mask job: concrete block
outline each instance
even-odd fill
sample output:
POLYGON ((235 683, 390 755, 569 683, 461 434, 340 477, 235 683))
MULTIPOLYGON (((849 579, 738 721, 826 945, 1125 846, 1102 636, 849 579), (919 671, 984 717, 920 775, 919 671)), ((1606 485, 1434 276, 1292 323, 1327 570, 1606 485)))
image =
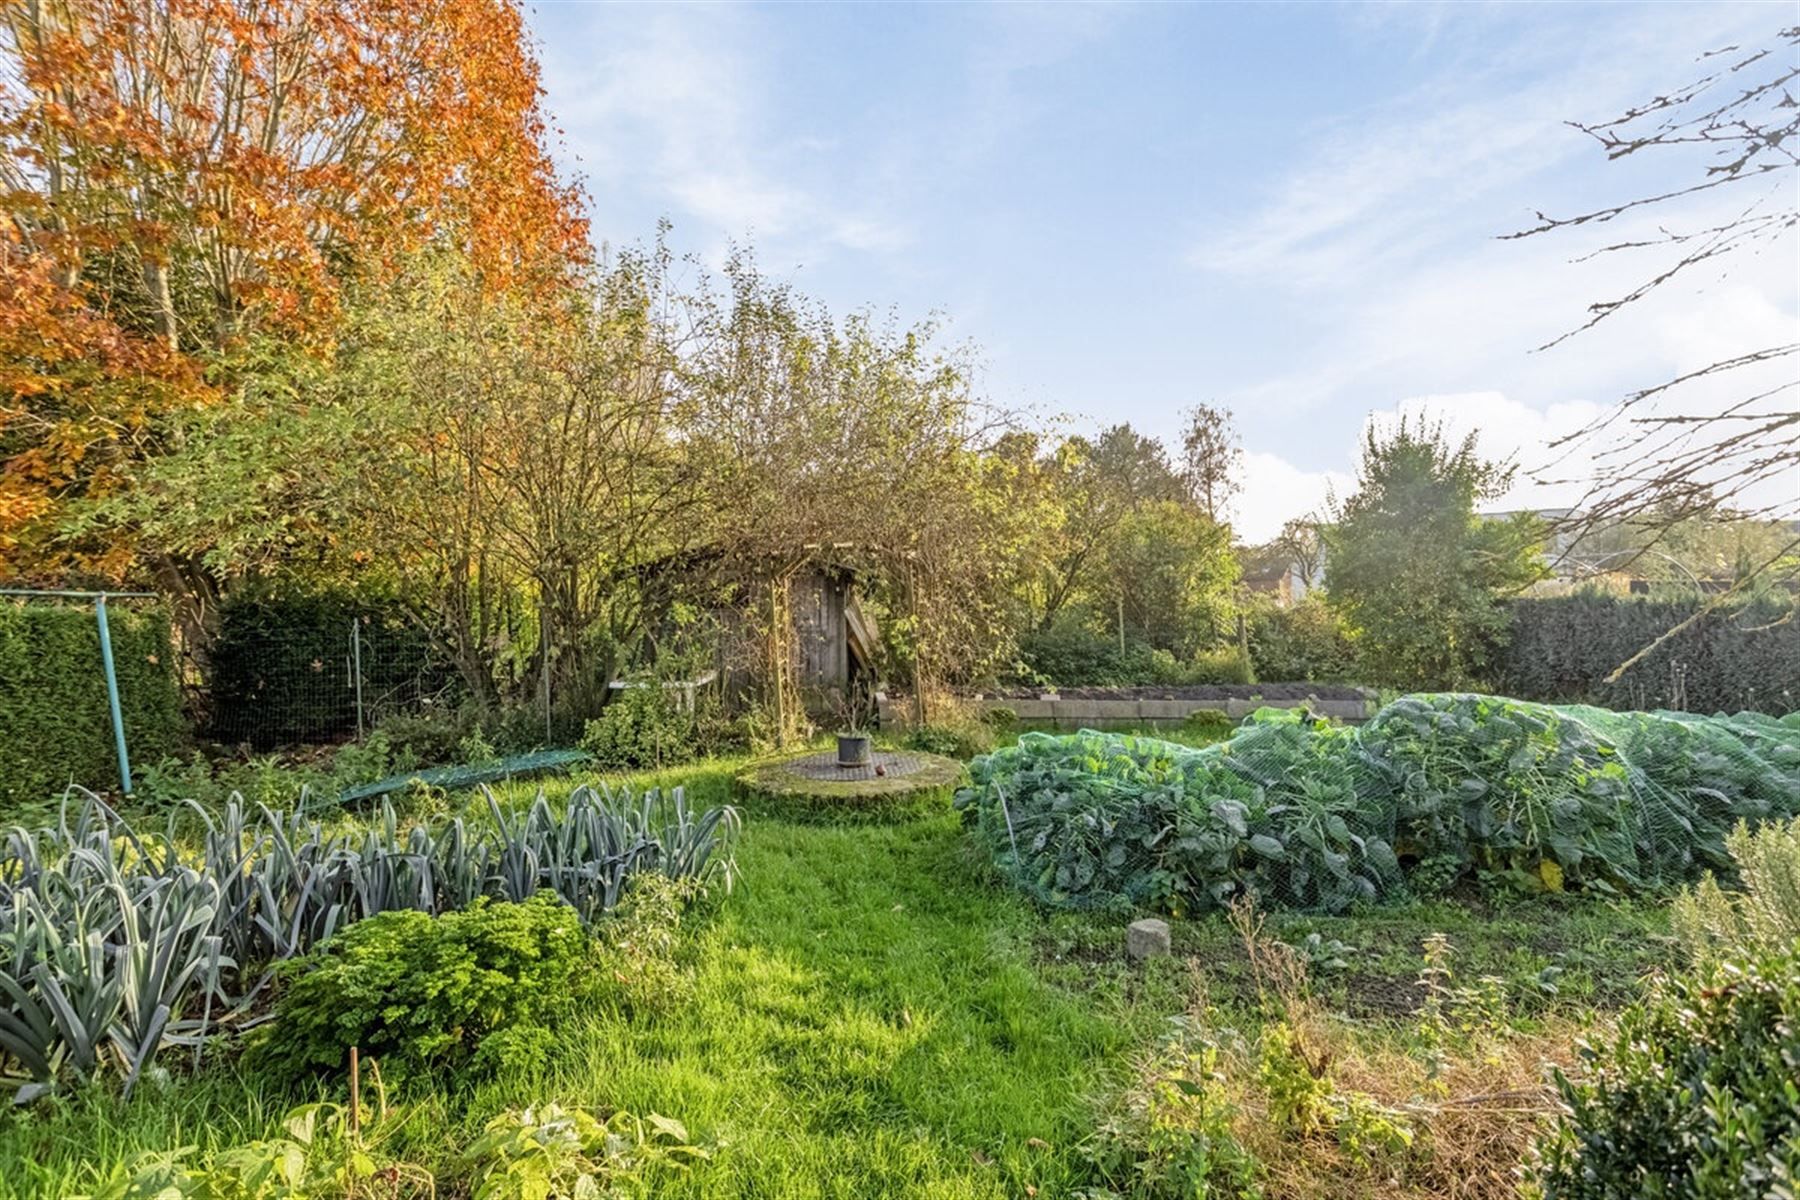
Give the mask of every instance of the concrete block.
POLYGON ((1127 953, 1133 960, 1142 961, 1149 958, 1168 955, 1171 950, 1170 928, 1166 922, 1159 919, 1147 918, 1132 923, 1126 930, 1127 953))
POLYGON ((1055 716, 1053 702, 1039 699, 1021 699, 992 702, 989 707, 1004 707, 1012 709, 1021 721, 1043 721, 1051 719, 1055 716))
POLYGON ((1054 702, 1054 716, 1058 721, 1085 722, 1133 722, 1139 719, 1139 702, 1135 700, 1075 700, 1065 699, 1054 702))

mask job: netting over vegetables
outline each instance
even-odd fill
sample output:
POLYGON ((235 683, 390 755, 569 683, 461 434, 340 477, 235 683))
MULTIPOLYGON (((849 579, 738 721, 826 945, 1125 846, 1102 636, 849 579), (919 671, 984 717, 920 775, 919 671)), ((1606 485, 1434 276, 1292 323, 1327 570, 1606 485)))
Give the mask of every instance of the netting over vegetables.
POLYGON ((1025 735, 1016 746, 976 760, 957 802, 1003 871, 1042 902, 1068 906, 1131 905, 1193 913, 1248 893, 1269 904, 1336 913, 1356 903, 1441 891, 1471 871, 1502 875, 1530 888, 1644 891, 1692 879, 1708 868, 1730 869, 1724 836, 1739 822, 1800 814, 1800 716, 1702 716, 1543 705, 1473 694, 1430 694, 1397 699, 1360 728, 1325 724, 1296 711, 1260 710, 1227 742, 1197 750, 1151 738, 1095 733, 1025 735))

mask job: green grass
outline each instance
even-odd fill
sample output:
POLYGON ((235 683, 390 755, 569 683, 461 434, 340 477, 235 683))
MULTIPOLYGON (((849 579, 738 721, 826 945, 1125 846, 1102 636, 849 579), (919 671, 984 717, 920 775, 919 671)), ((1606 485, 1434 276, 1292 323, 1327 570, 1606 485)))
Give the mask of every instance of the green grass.
MULTIPOLYGON (((678 1010, 638 1021, 597 1013, 567 1028, 547 1078, 508 1078, 402 1099, 412 1114, 393 1149, 426 1165, 440 1165, 494 1112, 544 1099, 680 1117, 698 1138, 724 1144, 715 1161, 656 1194, 674 1196, 863 1197, 877 1195, 968 1197, 1018 1195, 1026 1184, 1062 1190, 1070 1179, 1070 1150, 1082 1127, 1083 1099, 1103 1065, 1151 1030, 1175 997, 1112 984, 1072 994, 1045 982, 1032 966, 1038 917, 1021 900, 991 884, 949 815, 897 826, 842 828, 785 824, 751 816, 738 858, 745 882, 693 930, 686 956, 695 974, 691 1002, 678 1010)), ((228 1144, 269 1133, 292 1100, 227 1071, 215 1071, 144 1093, 127 1105, 94 1091, 0 1118, 0 1195, 53 1196, 79 1190, 83 1162, 115 1161, 141 1148, 228 1144)), ((697 801, 720 795, 729 769, 680 774, 697 801)))
MULTIPOLYGON (((717 1153, 689 1174, 658 1182, 657 1197, 966 1197, 1061 1196, 1084 1181, 1077 1147, 1087 1128, 1088 1100, 1113 1069, 1187 1003, 1185 965, 1174 959, 1139 968, 1124 960, 1119 918, 1038 912, 996 880, 949 814, 882 826, 793 825, 751 805, 738 855, 742 883, 683 929, 692 998, 666 1012, 633 1018, 596 1010, 564 1026, 548 1073, 471 1083, 443 1078, 396 1100, 404 1112, 389 1150, 432 1169, 452 1168, 458 1150, 497 1111, 546 1100, 675 1116, 717 1153)), ((1433 930, 1448 932, 1467 977, 1493 972, 1508 980, 1509 1018, 1526 1027, 1545 1011, 1609 1007, 1636 991, 1637 974, 1670 958, 1658 909, 1567 900, 1527 900, 1494 909, 1447 901, 1333 919, 1273 916, 1270 929, 1293 942, 1314 931, 1357 947, 1348 970, 1319 977, 1320 994, 1375 1027, 1405 1021, 1399 996, 1418 972, 1420 942, 1433 930), (1531 983, 1550 965, 1564 966, 1553 997, 1531 983)), ((172 1056, 173 1080, 122 1103, 107 1089, 77 1090, 0 1117, 0 1198, 79 1193, 92 1165, 114 1163, 142 1149, 227 1145, 270 1134, 297 1097, 223 1066, 189 1077, 172 1056)), ((1235 1005, 1249 993, 1241 949, 1222 918, 1175 923, 1176 950, 1200 964, 1220 1005, 1235 1005)), ((631 778, 634 786, 683 784, 696 805, 724 802, 741 759, 631 778)), ((503 799, 522 800, 536 785, 514 785, 503 799)))

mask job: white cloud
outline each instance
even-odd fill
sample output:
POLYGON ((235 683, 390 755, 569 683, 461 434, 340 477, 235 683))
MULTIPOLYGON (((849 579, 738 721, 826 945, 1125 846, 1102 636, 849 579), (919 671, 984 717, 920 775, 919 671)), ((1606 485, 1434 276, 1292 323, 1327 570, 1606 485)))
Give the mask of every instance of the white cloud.
POLYGON ((750 238, 799 258, 815 258, 835 248, 883 252, 901 249, 911 240, 906 224, 886 210, 877 198, 834 187, 828 170, 835 147, 816 135, 779 129, 770 102, 780 91, 768 74, 775 64, 752 11, 716 6, 705 10, 632 8, 628 22, 605 8, 586 13, 581 31, 542 46, 545 81, 570 147, 591 181, 603 219, 606 196, 622 178, 673 205, 669 215, 719 250, 727 239, 750 238))
MULTIPOLYGON (((1227 288, 1263 289, 1290 296, 1301 336, 1273 373, 1252 365, 1228 399, 1240 412, 1284 414, 1318 429, 1350 407, 1377 421, 1430 411, 1456 436, 1475 431, 1485 456, 1514 458, 1521 469, 1505 507, 1548 507, 1574 503, 1585 488, 1545 480, 1592 478, 1595 460, 1622 432, 1555 450, 1552 444, 1591 425, 1632 392, 1725 358, 1800 338, 1800 282, 1794 240, 1731 260, 1729 276, 1688 276, 1552 350, 1532 351, 1585 321, 1590 303, 1624 296, 1669 261, 1665 250, 1577 258, 1607 242, 1656 238, 1663 221, 1691 229, 1737 216, 1751 196, 1717 194, 1670 213, 1649 209, 1602 227, 1515 241, 1495 237, 1531 223, 1533 205, 1568 214, 1647 190, 1642 162, 1609 165, 1592 143, 1562 125, 1568 117, 1603 117, 1698 73, 1692 53, 1766 26, 1766 13, 1744 8, 1671 6, 1634 10, 1613 39, 1565 46, 1552 37, 1492 44, 1479 70, 1448 73, 1377 111, 1347 113, 1298 140, 1290 169, 1265 193, 1266 202, 1189 245, 1188 261, 1227 288)), ((1252 537, 1301 512, 1330 472, 1301 470, 1266 453, 1254 469, 1264 500, 1246 507, 1245 534, 1252 537)), ((1655 402, 1652 412, 1715 413, 1758 387, 1743 378, 1701 381, 1655 402)), ((1755 500, 1800 502, 1800 479, 1774 480, 1755 500)), ((1788 178, 1764 201, 1776 210, 1794 205, 1794 179, 1788 178)))
POLYGON ((1255 544, 1271 540, 1289 518, 1324 512, 1330 494, 1345 495, 1353 487, 1354 479, 1350 473, 1341 471, 1313 472, 1302 470, 1278 455, 1265 452, 1245 452, 1242 463, 1242 489, 1232 505, 1234 532, 1242 542, 1255 544))

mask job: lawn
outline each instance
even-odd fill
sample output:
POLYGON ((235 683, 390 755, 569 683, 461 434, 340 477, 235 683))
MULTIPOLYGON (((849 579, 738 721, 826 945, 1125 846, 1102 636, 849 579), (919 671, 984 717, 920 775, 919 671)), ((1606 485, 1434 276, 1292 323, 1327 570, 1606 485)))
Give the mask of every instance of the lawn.
MULTIPOLYGON (((730 895, 715 896, 684 925, 685 996, 662 1012, 632 1016, 595 1010, 563 1026, 547 1072, 482 1081, 426 1080, 397 1095, 384 1149, 454 1180, 458 1153, 498 1111, 546 1101, 677 1117, 713 1156, 655 1183, 659 1197, 1067 1196, 1090 1179, 1079 1145, 1093 1128, 1093 1098, 1117 1083, 1131 1055, 1193 1001, 1193 963, 1222 1019, 1258 1020, 1242 941, 1221 917, 1175 923, 1175 957, 1140 966, 1125 959, 1120 917, 1040 912, 993 876, 951 813, 885 826, 838 827, 784 822, 748 812, 738 856, 742 879, 730 895)), ((1419 1001, 1420 944, 1433 931, 1449 935, 1463 976, 1503 979, 1508 1021, 1527 1032, 1547 1021, 1589 1020, 1636 994, 1638 976, 1671 960, 1656 907, 1556 899, 1510 907, 1448 901, 1335 918, 1273 917, 1270 929, 1284 941, 1340 944, 1342 954, 1316 952, 1315 986, 1320 1002, 1382 1039, 1401 1029, 1419 1001)), ((191 1076, 176 1073, 122 1103, 110 1089, 77 1090, 0 1117, 0 1197, 79 1194, 97 1168, 148 1150, 228 1145, 271 1134, 296 1098, 223 1066, 191 1076)), ((637 778, 637 784, 682 782, 700 804, 724 799, 734 762, 637 778)))

